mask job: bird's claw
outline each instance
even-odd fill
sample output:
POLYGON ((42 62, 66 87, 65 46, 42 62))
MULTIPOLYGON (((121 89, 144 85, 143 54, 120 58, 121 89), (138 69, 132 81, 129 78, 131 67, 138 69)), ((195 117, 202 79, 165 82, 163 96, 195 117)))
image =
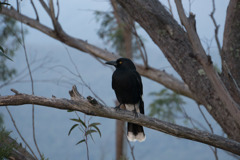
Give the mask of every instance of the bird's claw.
POLYGON ((137 116, 138 118, 138 111, 137 113, 136 109, 134 109, 133 112, 136 118, 137 116))
POLYGON ((117 105, 114 109, 118 111, 119 109, 120 111, 120 104, 118 107, 117 105))

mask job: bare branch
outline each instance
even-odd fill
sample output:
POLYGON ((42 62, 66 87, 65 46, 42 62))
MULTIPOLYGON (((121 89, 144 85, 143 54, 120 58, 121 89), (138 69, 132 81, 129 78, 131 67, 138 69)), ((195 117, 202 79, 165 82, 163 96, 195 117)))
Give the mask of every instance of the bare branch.
POLYGON ((49 9, 47 5, 44 1, 45 0, 39 0, 39 1, 49 16, 51 17, 50 9, 49 9))
POLYGON ((31 0, 31 3, 33 7, 34 11, 36 15, 36 20, 39 21, 39 16, 37 10, 33 1, 34 0, 31 0))
POLYGON ((138 34, 134 23, 133 23, 132 27, 132 31, 134 35, 136 38, 137 45, 141 55, 142 59, 144 63, 144 65, 147 69, 148 67, 148 58, 144 43, 142 41, 138 34))
MULTIPOLYGON (((212 134, 214 134, 213 128, 212 127, 210 123, 207 119, 202 110, 203 109, 201 109, 199 104, 197 104, 199 110, 202 116, 209 127, 212 134)), ((215 146, 214 148, 211 146, 209 146, 212 151, 214 155, 216 160, 218 160, 217 149, 215 146)))
MULTIPOLYGON (((21 34, 22 42, 22 46, 24 50, 24 53, 27 65, 28 71, 30 77, 31 83, 32 95, 34 95, 34 84, 32 75, 31 68, 29 62, 26 48, 23 29, 23 25, 21 22, 21 34)), ((42 157, 42 156, 37 143, 35 133, 35 111, 34 104, 32 104, 32 123, 33 137, 34 143, 36 147, 40 157, 42 157)))
POLYGON ((178 137, 200 142, 214 146, 228 151, 236 154, 240 156, 240 143, 233 140, 222 137, 217 135, 211 134, 207 132, 189 128, 166 122, 140 114, 136 118, 135 113, 124 110, 116 110, 113 108, 106 107, 102 105, 94 99, 90 97, 86 99, 80 95, 75 86, 74 86, 70 93, 72 100, 55 98, 48 98, 25 94, 21 94, 9 96, 4 96, 0 97, 0 106, 11 105, 35 104, 59 109, 79 111, 86 114, 91 115, 113 119, 117 119, 126 121, 147 127, 168 134, 178 137))
POLYGON ((60 9, 59 0, 57 0, 57 9, 58 7, 56 18, 58 20, 60 12, 60 9))
POLYGON ((220 26, 218 25, 217 24, 217 23, 214 17, 215 9, 216 11, 215 4, 215 0, 212 0, 213 9, 210 15, 211 18, 215 27, 215 38, 219 52, 220 55, 222 55, 222 51, 219 39, 218 38, 218 31, 220 26))

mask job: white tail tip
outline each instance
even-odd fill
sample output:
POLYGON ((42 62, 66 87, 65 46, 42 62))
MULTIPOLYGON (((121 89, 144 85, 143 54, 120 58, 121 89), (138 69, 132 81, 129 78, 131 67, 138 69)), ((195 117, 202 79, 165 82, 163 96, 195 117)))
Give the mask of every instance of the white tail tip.
POLYGON ((128 132, 127 137, 129 141, 134 142, 137 140, 140 142, 141 142, 145 141, 146 137, 144 133, 142 132, 140 132, 136 135, 134 135, 133 132, 128 132))

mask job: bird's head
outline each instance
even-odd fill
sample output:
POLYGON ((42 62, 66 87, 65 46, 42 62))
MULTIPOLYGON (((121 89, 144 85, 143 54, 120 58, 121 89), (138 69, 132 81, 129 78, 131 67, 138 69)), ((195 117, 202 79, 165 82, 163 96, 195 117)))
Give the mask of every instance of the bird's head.
POLYGON ((120 58, 115 61, 107 61, 106 64, 115 66, 117 69, 123 69, 136 70, 136 68, 134 64, 130 59, 126 58, 120 58))

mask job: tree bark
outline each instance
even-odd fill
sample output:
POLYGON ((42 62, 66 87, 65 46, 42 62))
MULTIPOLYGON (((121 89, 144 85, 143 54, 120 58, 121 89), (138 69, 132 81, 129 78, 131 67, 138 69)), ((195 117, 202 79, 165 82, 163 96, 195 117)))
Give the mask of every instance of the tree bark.
POLYGON ((80 95, 75 86, 70 92, 71 100, 63 98, 62 99, 58 98, 49 98, 41 97, 33 95, 23 94, 20 93, 15 90, 11 90, 17 95, 7 96, 0 96, 0 106, 13 105, 18 105, 16 106, 27 104, 33 104, 60 109, 67 110, 72 110, 81 112, 90 115, 109 118, 116 119, 133 123, 153 129, 171 135, 178 137, 200 142, 214 146, 220 148, 238 155, 240 155, 240 143, 236 141, 229 139, 203 131, 192 129, 174 124, 162 121, 158 119, 149 117, 139 113, 137 118, 134 113, 126 110, 116 110, 113 108, 106 107, 101 104, 94 99, 95 98, 89 97, 86 99, 80 95))
POLYGON ((240 104, 240 88, 239 90, 240 82, 240 74, 239 70, 240 66, 240 34, 239 30, 240 26, 240 16, 239 18, 240 12, 240 0, 230 0, 229 6, 228 6, 226 19, 224 31, 223 43, 221 59, 222 59, 222 78, 231 95, 235 101, 239 104, 240 104))
MULTIPOLYGON (((225 97, 216 93, 216 89, 219 89, 214 85, 213 79, 208 79, 211 78, 207 76, 205 69, 194 48, 194 46, 196 50, 196 47, 189 39, 186 32, 183 29, 173 18, 171 15, 159 1, 155 0, 150 0, 146 1, 140 0, 117 0, 119 3, 129 14, 135 20, 142 26, 156 44, 163 52, 166 57, 174 68, 179 74, 187 85, 188 85, 194 96, 199 98, 201 104, 203 104, 208 111, 219 124, 227 135, 231 138, 240 141, 240 117, 239 110, 235 104, 230 103, 226 104, 225 101, 225 97), (224 99, 219 98, 222 96, 224 99)), ((229 93, 223 93, 227 95, 229 93)))

